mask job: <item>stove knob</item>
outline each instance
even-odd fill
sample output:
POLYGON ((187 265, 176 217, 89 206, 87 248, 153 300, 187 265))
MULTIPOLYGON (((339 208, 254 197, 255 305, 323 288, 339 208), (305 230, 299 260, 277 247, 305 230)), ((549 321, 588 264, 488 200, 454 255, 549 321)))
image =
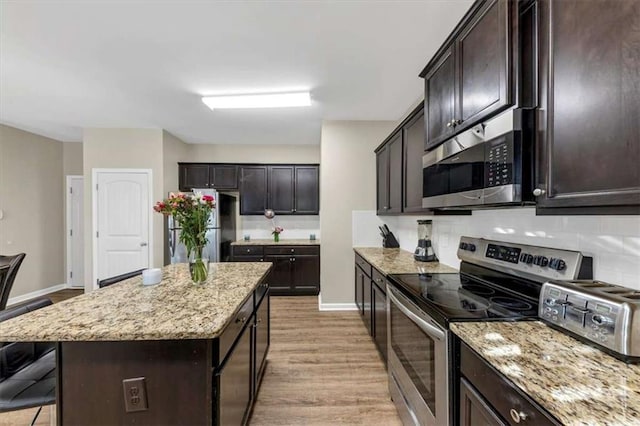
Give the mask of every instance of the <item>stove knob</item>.
POLYGON ((546 267, 549 263, 549 259, 544 256, 535 256, 533 262, 534 264, 542 267, 546 267))
POLYGON ((592 320, 595 324, 602 325, 608 325, 613 323, 613 321, 611 318, 600 315, 594 315, 592 316, 592 320))
POLYGON ((526 256, 525 263, 530 264, 533 262, 534 257, 530 254, 526 254, 526 256))
POLYGON ((476 248, 477 247, 473 244, 472 243, 468 244, 468 250, 472 252, 475 252, 476 248))
POLYGON ((519 256, 519 261, 524 263, 526 261, 527 255, 526 253, 521 253, 520 258, 519 256))
POLYGON ((467 243, 461 242, 459 246, 459 248, 463 250, 467 250, 467 243))
POLYGON ((540 257, 542 256, 536 256, 538 255, 534 256, 533 257, 533 264, 536 265, 540 265, 540 257))

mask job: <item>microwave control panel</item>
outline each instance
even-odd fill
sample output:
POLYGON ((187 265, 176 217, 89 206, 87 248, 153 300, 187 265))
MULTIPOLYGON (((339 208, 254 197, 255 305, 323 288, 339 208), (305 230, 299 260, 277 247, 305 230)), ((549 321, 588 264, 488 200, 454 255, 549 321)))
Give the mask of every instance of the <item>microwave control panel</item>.
POLYGON ((513 184, 513 144, 507 139, 501 138, 492 143, 488 144, 485 154, 486 172, 486 186, 490 187, 513 184))

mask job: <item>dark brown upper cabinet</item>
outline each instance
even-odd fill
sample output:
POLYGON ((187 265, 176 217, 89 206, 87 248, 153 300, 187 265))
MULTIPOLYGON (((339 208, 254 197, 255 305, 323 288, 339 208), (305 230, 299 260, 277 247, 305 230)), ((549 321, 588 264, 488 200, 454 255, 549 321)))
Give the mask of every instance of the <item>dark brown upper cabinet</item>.
POLYGON ((294 206, 294 213, 298 214, 313 215, 319 214, 319 167, 314 165, 312 166, 295 166, 294 175, 294 187, 295 191, 294 206))
POLYGON ((319 214, 319 167, 316 165, 273 165, 269 167, 269 191, 267 203, 268 207, 273 210, 277 214, 315 215, 319 214))
POLYGON ((424 153, 425 133, 423 103, 413 114, 409 121, 403 126, 404 170, 404 189, 403 212, 408 213, 412 213, 429 212, 422 207, 423 187, 423 170, 422 157, 424 153))
POLYGON ((268 197, 267 206, 277 214, 289 214, 294 213, 295 185, 295 173, 294 166, 274 166, 268 166, 268 197))
POLYGON ((396 214, 402 212, 402 189, 403 167, 403 154, 402 131, 399 130, 389 138, 387 142, 376 152, 377 160, 377 214, 381 215, 388 214, 396 214))
POLYGON ((180 191, 190 191, 194 188, 210 188, 218 190, 233 190, 238 188, 238 165, 218 164, 179 163, 179 187, 180 191))
POLYGON ((553 213, 553 208, 572 208, 575 213, 597 212, 590 208, 608 208, 620 213, 640 213, 640 85, 639 81, 640 57, 638 50, 640 43, 640 3, 636 0, 620 0, 613 2, 570 0, 555 1, 543 0, 539 2, 540 23, 539 40, 540 55, 539 94, 541 107, 538 122, 538 181, 535 193, 540 213, 553 213))
POLYGON ((267 196, 268 192, 267 181, 267 166, 262 166, 240 166, 240 215, 262 215, 267 207, 267 196))
POLYGON ((265 209, 272 209, 278 215, 319 215, 319 168, 318 164, 310 165, 284 165, 240 165, 240 205, 241 215, 263 215, 265 209))
POLYGON ((450 137, 453 133, 454 127, 453 123, 455 115, 455 58, 452 46, 449 49, 445 50, 435 64, 428 72, 425 76, 425 100, 424 102, 426 111, 425 118, 426 136, 424 149, 428 149, 438 145, 450 137))
POLYGON ((426 149, 434 148, 455 134, 472 126, 513 104, 512 95, 513 88, 511 67, 512 61, 512 51, 515 45, 512 29, 517 28, 518 15, 514 3, 508 0, 477 1, 443 46, 420 74, 425 80, 425 105, 426 149))

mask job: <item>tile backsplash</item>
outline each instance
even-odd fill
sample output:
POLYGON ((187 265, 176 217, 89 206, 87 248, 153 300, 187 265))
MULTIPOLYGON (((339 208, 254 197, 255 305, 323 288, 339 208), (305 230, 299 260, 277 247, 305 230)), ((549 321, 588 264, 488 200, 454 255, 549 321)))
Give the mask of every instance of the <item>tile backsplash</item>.
MULTIPOLYGON (((276 225, 285 228, 280 239, 309 239, 310 234, 315 234, 317 239, 320 239, 320 216, 288 216, 280 215, 275 218, 276 225)), ((242 239, 246 234, 250 235, 251 239, 265 239, 272 238, 271 234, 273 225, 271 221, 262 216, 239 216, 237 228, 237 239, 242 239)))
POLYGON ((381 246, 381 241, 377 226, 385 222, 394 233, 403 249, 413 251, 417 242, 417 225, 416 220, 424 218, 433 220, 433 246, 441 262, 458 268, 459 262, 456 255, 458 242, 462 235, 505 241, 582 251, 585 255, 594 257, 594 278, 640 290, 640 216, 536 216, 534 207, 493 210, 477 210, 470 216, 433 216, 425 217, 413 216, 379 217, 375 215, 375 211, 354 211, 352 215, 353 223, 353 246, 381 246))

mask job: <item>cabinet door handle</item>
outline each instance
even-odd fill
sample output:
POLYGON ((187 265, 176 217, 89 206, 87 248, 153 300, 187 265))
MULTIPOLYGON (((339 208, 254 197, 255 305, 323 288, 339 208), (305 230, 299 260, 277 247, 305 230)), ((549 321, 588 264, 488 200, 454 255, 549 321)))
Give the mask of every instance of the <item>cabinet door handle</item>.
POLYGON ((527 415, 523 412, 519 412, 515 409, 513 408, 511 409, 510 410, 510 415, 513 420, 515 423, 519 423, 527 418, 527 415))
POLYGON ((256 321, 257 323, 261 323, 262 321, 261 317, 260 319, 259 317, 256 321))
POLYGON ((245 317, 240 317, 236 319, 236 323, 240 323, 244 324, 246 322, 247 318, 245 317))
POLYGON ((446 125, 446 127, 452 127, 452 122, 447 122, 446 125))
POLYGON ((293 253, 295 252, 295 249, 292 249, 290 250, 292 254, 293 253))
POLYGON ((249 253, 250 253, 251 250, 250 249, 246 249, 246 252, 249 253))
POLYGON ((537 197, 540 196, 544 195, 546 192, 545 190, 540 188, 537 188, 533 190, 533 195, 537 197))

